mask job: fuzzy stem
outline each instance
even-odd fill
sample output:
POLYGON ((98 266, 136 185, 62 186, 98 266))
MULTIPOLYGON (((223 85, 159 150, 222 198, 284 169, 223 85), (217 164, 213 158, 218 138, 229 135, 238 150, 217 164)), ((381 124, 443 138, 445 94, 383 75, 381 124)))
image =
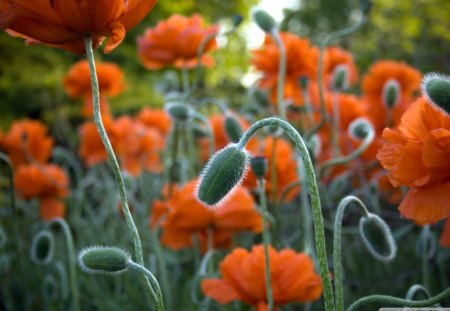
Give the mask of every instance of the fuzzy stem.
POLYGON ((277 99, 278 113, 281 119, 286 119, 286 110, 284 104, 284 87, 286 71, 286 50, 281 38, 280 34, 277 29, 273 29, 271 33, 275 40, 278 47, 280 53, 279 64, 278 78, 277 89, 277 99))
MULTIPOLYGON (((94 121, 108 156, 110 164, 114 172, 115 179, 118 187, 122 210, 125 219, 133 240, 136 260, 140 265, 144 265, 142 247, 140 237, 128 206, 126 195, 126 191, 123 179, 118 162, 107 134, 103 124, 100 109, 100 100, 99 87, 95 64, 94 55, 92 47, 92 40, 89 35, 84 37, 87 60, 88 60, 91 80, 94 121)), ((141 279, 147 292, 151 296, 153 296, 153 290, 147 278, 143 277, 141 279)))
POLYGON ((330 311, 334 310, 334 300, 327 260, 326 246, 320 198, 314 170, 309 154, 308 150, 300 134, 287 122, 277 118, 266 118, 255 123, 244 133, 238 144, 238 148, 243 149, 253 134, 262 127, 269 126, 279 126, 285 131, 292 140, 299 151, 305 166, 305 171, 307 179, 307 183, 311 196, 311 204, 314 224, 316 248, 322 283, 324 289, 325 305, 325 310, 330 311))
POLYGON ((265 193, 265 187, 264 185, 265 181, 263 178, 259 178, 257 182, 258 182, 258 188, 260 204, 262 212, 263 232, 262 231, 263 236, 263 240, 265 263, 265 280, 266 292, 268 304, 268 310, 272 311, 274 306, 272 287, 271 280, 270 268, 269 245, 269 240, 268 225, 266 215, 268 213, 267 209, 267 205, 265 193))
POLYGON ((435 296, 425 300, 416 301, 412 301, 395 297, 384 295, 374 295, 368 296, 361 298, 352 304, 347 310, 348 311, 366 310, 368 306, 375 303, 377 304, 381 304, 386 307, 396 306, 403 307, 416 308, 427 307, 432 305, 450 296, 450 287, 439 294, 435 296))
POLYGON ((69 272, 70 280, 69 282, 72 294, 73 306, 74 311, 80 311, 80 307, 79 292, 77 283, 76 262, 76 257, 74 248, 73 239, 70 229, 67 223, 64 219, 60 218, 55 218, 50 222, 50 226, 56 224, 60 226, 63 232, 65 238, 67 250, 67 254, 69 263, 69 272))
POLYGON ((369 212, 363 202, 358 198, 354 196, 348 196, 341 200, 338 206, 335 220, 334 231, 334 239, 333 252, 334 266, 335 288, 336 311, 343 311, 344 309, 343 287, 342 278, 342 257, 341 253, 342 247, 341 243, 342 231, 342 221, 345 210, 351 203, 356 203, 360 209, 361 213, 364 217, 368 217, 369 212))

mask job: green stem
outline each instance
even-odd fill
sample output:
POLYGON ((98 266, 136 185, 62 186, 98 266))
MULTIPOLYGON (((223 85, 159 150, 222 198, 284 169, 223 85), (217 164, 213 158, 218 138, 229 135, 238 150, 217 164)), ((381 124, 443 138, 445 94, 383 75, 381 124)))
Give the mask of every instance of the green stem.
POLYGON ((128 260, 127 262, 127 266, 131 269, 138 272, 145 278, 149 281, 154 290, 153 294, 153 298, 156 302, 156 309, 159 311, 163 311, 164 307, 162 295, 158 282, 152 273, 147 269, 143 266, 132 261, 133 260, 128 260))
POLYGON ((73 307, 75 311, 79 311, 80 309, 79 291, 77 282, 76 263, 76 258, 74 246, 73 239, 70 229, 67 223, 64 219, 60 218, 54 218, 49 224, 51 227, 54 223, 60 226, 63 232, 66 244, 67 249, 67 253, 69 265, 69 272, 70 282, 69 280, 70 288, 72 293, 73 307))
POLYGON ((171 139, 172 145, 172 147, 170 157, 171 158, 169 172, 169 177, 168 181, 169 185, 169 199, 172 195, 174 183, 176 179, 176 169, 178 161, 178 152, 179 138, 180 126, 178 121, 174 120, 174 124, 172 140, 171 139))
POLYGON ((327 119, 327 115, 324 96, 323 83, 323 58, 325 49, 332 41, 341 37, 349 35, 353 33, 359 29, 367 21, 367 17, 364 14, 361 19, 355 24, 349 27, 327 35, 321 43, 319 49, 319 53, 318 68, 317 77, 319 92, 320 109, 321 113, 321 118, 318 124, 311 129, 305 136, 305 140, 309 141, 311 137, 321 129, 327 119))
POLYGON ((264 185, 265 181, 263 178, 259 178, 257 182, 258 182, 258 187, 260 204, 262 212, 263 232, 262 231, 263 236, 263 240, 265 263, 265 278, 266 292, 268 304, 268 310, 273 311, 274 304, 271 280, 270 268, 269 245, 270 241, 269 240, 269 234, 268 230, 269 230, 266 216, 267 212, 267 205, 265 193, 265 187, 264 185))
POLYGON ((209 158, 211 157, 214 152, 215 147, 214 136, 213 129, 212 131, 211 125, 208 119, 201 114, 196 112, 194 112, 192 116, 193 118, 198 120, 203 123, 206 127, 208 140, 209 152, 209 158))
POLYGON ((172 310, 171 288, 169 280, 167 267, 162 248, 158 237, 160 229, 160 225, 159 222, 153 231, 152 236, 153 244, 155 248, 155 252, 157 259, 159 267, 160 275, 162 283, 163 290, 164 292, 165 304, 168 310, 172 310))
POLYGON ((309 254, 312 258, 316 259, 316 255, 314 251, 314 242, 312 234, 312 222, 310 211, 311 207, 310 206, 308 197, 309 195, 307 187, 305 183, 306 179, 306 175, 303 163, 299 160, 299 166, 300 164, 299 171, 300 182, 301 188, 300 187, 301 197, 301 218, 303 233, 303 248, 305 253, 309 254))
POLYGON ((197 50, 197 63, 195 69, 194 78, 194 82, 191 90, 190 91, 191 94, 197 90, 200 79, 200 74, 201 66, 202 56, 208 43, 212 40, 217 36, 217 32, 214 32, 205 37, 200 43, 200 44, 197 50))
POLYGON ((439 302, 444 299, 450 296, 450 287, 445 290, 439 294, 435 296, 425 300, 416 301, 412 301, 395 297, 384 295, 375 295, 364 297, 358 300, 351 305, 346 311, 367 310, 367 305, 376 304, 381 304, 385 307, 389 307, 396 306, 403 307, 416 308, 427 307, 439 302))
POLYGON ((189 72, 188 68, 184 67, 181 70, 182 79, 183 89, 184 92, 189 92, 190 87, 189 84, 189 72))
POLYGON ((336 307, 336 311, 343 311, 344 309, 343 287, 342 278, 342 257, 341 253, 342 245, 341 241, 342 233, 342 221, 345 210, 350 203, 356 203, 360 209, 361 213, 364 217, 367 217, 369 213, 366 207, 362 201, 358 198, 354 196, 347 196, 339 203, 335 220, 334 231, 333 255, 334 263, 335 290, 336 307))
POLYGON ((332 144, 335 157, 336 156, 340 156, 341 152, 339 144, 340 128, 340 121, 339 100, 336 93, 336 92, 333 91, 331 96, 332 98, 332 124, 333 126, 331 130, 332 140, 332 144))
POLYGON ((416 285, 411 286, 406 295, 405 299, 410 300, 414 300, 416 294, 421 292, 425 297, 429 299, 431 296, 426 287, 423 286, 419 284, 414 284, 416 285))
POLYGON ((278 113, 281 119, 286 119, 286 111, 284 103, 284 87, 286 71, 286 50, 281 38, 280 33, 275 28, 271 33, 275 40, 278 47, 280 53, 279 64, 278 78, 277 89, 277 99, 278 113))
POLYGON ((314 224, 316 248, 322 283, 324 289, 325 305, 325 310, 330 311, 334 310, 334 301, 327 259, 326 246, 320 198, 314 170, 309 154, 308 150, 300 134, 287 122, 277 118, 266 118, 255 123, 244 133, 238 144, 238 148, 243 149, 250 138, 256 131, 265 126, 279 126, 285 131, 292 140, 299 151, 305 166, 305 171, 307 179, 307 183, 311 197, 311 204, 314 224))
MULTIPOLYGON (((133 240, 136 260, 140 266, 144 264, 142 248, 141 242, 138 231, 134 222, 127 202, 125 186, 118 162, 103 124, 100 109, 100 100, 99 87, 95 64, 94 56, 92 46, 92 40, 89 35, 84 37, 87 58, 89 65, 91 80, 93 107, 93 115, 96 126, 108 156, 110 164, 114 172, 116 182, 118 187, 122 209, 122 211, 133 240)), ((151 296, 153 296, 153 290, 147 278, 143 277, 141 279, 147 292, 151 296)))

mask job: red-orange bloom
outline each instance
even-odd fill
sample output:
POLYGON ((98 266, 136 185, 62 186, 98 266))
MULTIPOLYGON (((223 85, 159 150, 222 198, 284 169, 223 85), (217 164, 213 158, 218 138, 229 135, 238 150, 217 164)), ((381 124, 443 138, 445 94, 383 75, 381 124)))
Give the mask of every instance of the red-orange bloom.
POLYGON ((255 202, 249 192, 244 187, 238 187, 234 193, 226 203, 219 209, 210 210, 199 203, 194 196, 196 184, 196 179, 189 182, 179 189, 174 189, 170 199, 163 201, 158 200, 153 203, 151 223, 153 227, 160 220, 163 231, 161 238, 162 244, 174 249, 179 249, 192 246, 194 237, 199 239, 201 250, 207 250, 207 241, 208 229, 212 230, 214 247, 230 247, 232 233, 245 230, 249 230, 253 232, 261 232, 262 228, 262 219, 255 207, 255 202))
POLYGON ((332 89, 333 75, 334 72, 337 67, 344 66, 347 68, 348 74, 348 78, 349 86, 354 85, 358 78, 358 70, 354 62, 352 54, 336 46, 326 48, 324 55, 324 60, 323 73, 326 83, 329 89, 332 89))
MULTIPOLYGON (((207 296, 222 304, 226 304, 235 300, 242 301, 253 306, 259 311, 268 311, 265 282, 265 263, 263 245, 253 246, 251 253, 241 248, 237 248, 222 261, 220 265, 221 279, 204 279, 201 284, 202 291, 207 296)), ((274 302, 275 306, 281 306, 291 302, 305 302, 318 299, 322 293, 321 277, 315 273, 313 261, 305 254, 296 252, 290 249, 285 249, 278 252, 273 248, 269 247, 270 269, 274 302)))
POLYGON ((41 219, 48 221, 52 220, 54 218, 64 218, 66 210, 65 207, 64 203, 59 200, 52 197, 47 197, 40 200, 40 208, 39 212, 41 219))
POLYGON ((9 156, 14 166, 15 167, 28 162, 36 161, 44 164, 50 157, 53 144, 53 139, 48 134, 48 127, 39 121, 31 120, 23 120, 14 122, 8 133, 4 135, 0 141, 0 146, 9 156))
POLYGON ((443 232, 442 232, 440 241, 440 245, 444 247, 449 247, 450 249, 450 218, 448 218, 444 226, 443 232))
POLYGON ((28 44, 40 43, 54 47, 61 48, 71 52, 82 54, 85 50, 83 36, 91 35, 94 49, 101 44, 105 37, 109 37, 104 49, 104 53, 109 53, 121 43, 127 31, 136 25, 145 17, 155 4, 157 0, 94 0, 90 1, 68 0, 36 0, 32 1, 26 0, 0 0, 0 27, 7 30, 10 34, 24 38, 28 44))
MULTIPOLYGON (((312 47, 308 39, 301 38, 291 33, 283 32, 280 35, 286 50, 286 70, 284 90, 284 98, 292 101, 297 104, 303 104, 303 99, 299 81, 299 77, 306 77, 313 82, 316 76, 317 55, 317 49, 312 47)), ((275 42, 271 36, 267 35, 264 44, 260 49, 252 51, 253 56, 252 63, 258 71, 262 72, 263 76, 259 83, 260 87, 271 91, 272 104, 276 104, 278 76, 280 52, 275 42)))
MULTIPOLYGON (((197 52, 201 43, 209 36, 217 33, 218 27, 213 25, 206 28, 202 18, 198 13, 189 18, 174 14, 165 21, 160 21, 155 28, 148 28, 143 35, 137 39, 139 56, 144 66, 149 69, 160 69, 165 67, 172 66, 179 68, 194 68, 197 64, 197 52)), ((201 64, 209 67, 214 64, 213 58, 206 53, 216 48, 216 41, 214 37, 206 43, 204 50, 204 54, 201 59, 201 64)))
POLYGON ((153 128, 157 130, 164 136, 165 136, 169 133, 171 125, 171 121, 170 117, 165 110, 161 109, 154 109, 146 107, 141 110, 137 117, 137 120, 146 127, 153 128))
POLYGON ((388 179, 395 186, 407 186, 411 188, 399 208, 402 215, 420 224, 431 224, 450 216, 450 202, 448 194, 450 193, 450 119, 449 115, 432 106, 425 98, 418 98, 402 116, 398 130, 384 129, 383 136, 387 141, 379 151, 377 157, 383 167, 389 171, 388 179))
POLYGON ((383 60, 376 63, 370 67, 368 72, 363 79, 362 87, 365 98, 367 102, 367 108, 368 116, 375 126, 375 130, 380 133, 387 126, 395 127, 399 124, 400 118, 410 104, 413 99, 414 92, 419 89, 421 77, 421 73, 415 69, 403 63, 387 60, 383 60), (390 116, 383 100, 383 89, 388 81, 395 81, 398 83, 400 96, 398 103, 391 109, 390 116))

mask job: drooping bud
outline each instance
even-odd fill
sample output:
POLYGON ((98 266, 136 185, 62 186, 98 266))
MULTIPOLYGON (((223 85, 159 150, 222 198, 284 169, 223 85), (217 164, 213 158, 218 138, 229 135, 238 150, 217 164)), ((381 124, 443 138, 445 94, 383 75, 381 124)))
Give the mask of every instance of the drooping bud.
POLYGON ((269 106, 269 102, 268 98, 267 93, 257 88, 253 90, 251 94, 254 99, 259 106, 265 107, 269 106))
POLYGON ((241 14, 234 14, 231 18, 233 25, 234 28, 237 28, 242 22, 244 18, 241 14))
POLYGON ((56 301, 59 295, 59 286, 57 281, 55 278, 52 274, 46 274, 44 277, 43 281, 42 290, 43 297, 48 301, 56 301))
POLYGON ((190 112, 190 108, 187 104, 183 102, 178 100, 173 100, 175 101, 170 101, 165 104, 165 109, 169 115, 173 120, 180 121, 185 121, 189 118, 190 112))
POLYGON ((53 258, 54 250, 54 238, 50 231, 45 230, 41 230, 34 236, 32 240, 31 251, 31 257, 32 261, 36 263, 45 265, 50 263, 53 258))
POLYGON ((125 272, 128 268, 127 262, 130 260, 130 255, 125 251, 119 248, 109 246, 105 247, 101 246, 94 246, 86 248, 79 253, 78 262, 80 267, 84 272, 92 274, 97 274, 114 275, 119 274, 125 272))
POLYGON ((337 66, 336 66, 333 71, 332 86, 333 90, 340 91, 344 91, 348 89, 350 84, 349 79, 349 70, 347 65, 345 64, 341 64, 337 66))
POLYGON ((430 73, 425 75, 422 81, 421 87, 423 95, 438 108, 448 114, 450 113, 450 77, 443 75, 435 73, 430 73))
POLYGON ((267 158, 263 156, 256 156, 258 157, 253 157, 251 160, 251 167, 254 174, 258 179, 263 178, 264 178, 267 172, 267 158))
POLYGON ((275 29, 276 25, 275 21, 272 16, 270 16, 266 11, 259 9, 255 9, 252 14, 253 18, 256 23, 261 29, 267 33, 271 33, 273 29, 275 29))
POLYGON ((301 76, 299 79, 299 84, 303 90, 306 90, 308 88, 309 82, 309 78, 306 76, 301 76))
POLYGON ((225 128, 225 133, 227 134, 228 138, 231 142, 237 143, 241 137, 243 133, 243 132, 242 128, 238 120, 232 113, 228 112, 227 111, 225 118, 224 126, 225 128))
POLYGON ((348 132, 350 136, 351 137, 356 140, 361 140, 365 138, 373 128, 372 124, 366 118, 360 117, 351 122, 351 123, 348 128, 348 132))
POLYGON ((207 137, 207 130, 203 127, 200 125, 196 123, 195 122, 192 126, 192 131, 195 138, 203 138, 207 137))
POLYGON ((322 143, 320 137, 317 135, 313 135, 310 140, 309 145, 311 149, 313 158, 316 159, 318 158, 322 149, 322 143))
POLYGON ((396 244, 390 229, 383 219, 376 215, 371 213, 369 213, 367 217, 361 217, 359 224, 359 230, 363 241, 366 247, 373 257, 381 261, 391 261, 395 257, 397 249, 396 244))
POLYGON ((400 101, 401 93, 401 89, 400 85, 398 81, 394 79, 390 79, 384 84, 382 92, 382 101, 383 103, 386 107, 391 109, 398 105, 400 101))
POLYGON ((196 198, 202 203, 209 207, 217 207, 227 199, 235 187, 240 184, 248 168, 249 158, 247 151, 238 149, 237 144, 232 143, 227 146, 213 155, 203 169, 196 191, 196 198))
POLYGON ((361 10, 364 15, 368 15, 370 12, 373 6, 373 2, 370 0, 360 0, 360 6, 361 10))

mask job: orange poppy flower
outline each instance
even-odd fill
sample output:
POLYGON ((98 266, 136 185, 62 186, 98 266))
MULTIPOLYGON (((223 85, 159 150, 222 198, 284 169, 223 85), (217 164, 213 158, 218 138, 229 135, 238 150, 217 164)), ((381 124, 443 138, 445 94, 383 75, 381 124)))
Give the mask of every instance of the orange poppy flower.
POLYGON ((146 107, 139 112, 137 119, 140 123, 146 127, 152 128, 158 130, 161 135, 165 136, 169 133, 171 125, 171 121, 170 117, 165 110, 161 109, 154 109, 146 107))
MULTIPOLYGON (((232 301, 242 301, 253 306, 259 311, 268 311, 265 283, 265 269, 264 250, 262 245, 253 246, 251 253, 242 248, 238 248, 224 258, 220 265, 221 279, 208 278, 203 280, 201 286, 203 293, 219 303, 226 304, 232 301)), ((285 249, 278 252, 272 247, 269 248, 270 270, 274 303, 276 307, 282 306, 291 302, 305 302, 318 299, 322 293, 321 277, 315 273, 312 259, 305 254, 296 252, 290 249, 285 249)))
POLYGON ((383 60, 376 63, 370 67, 368 73, 363 77, 362 88, 366 103, 367 115, 375 126, 375 130, 379 133, 387 126, 395 127, 399 124, 400 118, 410 104, 413 99, 414 92, 420 89, 421 73, 417 70, 401 62, 397 62, 388 60, 383 60), (392 108, 390 119, 388 121, 388 111, 383 99, 383 91, 386 85, 390 81, 399 86, 399 95, 398 103, 392 108))
POLYGON ((20 197, 26 199, 52 197, 57 197, 62 198, 68 196, 68 184, 69 182, 66 174, 59 166, 52 164, 44 164, 46 165, 34 164, 29 165, 25 164, 22 165, 16 170, 14 178, 15 187, 20 197))
POLYGON ((53 144, 53 139, 48 134, 48 127, 39 121, 24 119, 26 120, 17 121, 13 123, 8 133, 4 135, 0 141, 0 146, 9 156, 15 169, 20 165, 29 162, 36 161, 40 163, 45 163, 50 157, 53 144))
POLYGON ((379 151, 377 157, 383 167, 389 172, 388 177, 393 186, 397 187, 401 185, 410 187, 409 191, 399 208, 402 215, 420 224, 431 224, 450 216, 450 203, 448 194, 450 190, 450 142, 450 119, 449 115, 434 107, 424 98, 418 98, 402 116, 398 130, 384 129, 383 136, 387 141, 379 151))
MULTIPOLYGON (((143 35, 137 39, 139 57, 145 68, 153 70, 173 66, 177 68, 194 68, 197 64, 197 53, 200 45, 205 38, 218 32, 218 26, 214 25, 205 27, 202 17, 198 14, 195 14, 191 17, 184 17, 178 14, 174 14, 164 21, 160 21, 155 28, 148 28, 143 35)), ((213 37, 206 45, 201 60, 201 64, 208 67, 212 66, 215 63, 211 56, 206 53, 216 48, 216 41, 213 37)))
MULTIPOLYGON (((261 144, 261 149, 250 146, 249 149, 254 156, 264 156, 267 160, 267 173, 265 177, 265 188, 268 195, 269 199, 273 200, 272 195, 272 176, 273 154, 274 143, 275 145, 275 156, 276 184, 279 200, 283 189, 289 184, 298 180, 299 178, 297 172, 297 164, 292 146, 286 141, 284 139, 271 137, 266 137, 261 144)), ((250 189, 256 189, 257 186, 256 181, 256 177, 250 169, 249 172, 245 178, 243 184, 250 189)), ((286 198, 288 200, 292 200, 299 192, 298 188, 291 190, 286 198)))
POLYGON ((34 44, 39 43, 80 54, 84 53, 85 49, 83 36, 91 35, 94 49, 101 44, 105 37, 109 37, 104 49, 104 53, 109 53, 121 43, 127 31, 135 26, 145 17, 155 4, 157 0, 100 0, 90 1, 64 0, 38 0, 34 1, 22 0, 0 0, 0 27, 7 30, 11 35, 25 38, 27 44, 34 44))
MULTIPOLYGON (((296 104, 303 104, 303 98, 299 81, 299 77, 307 77, 311 82, 315 81, 318 53, 317 49, 312 47, 308 39, 301 38, 291 33, 283 32, 280 35, 286 51, 286 72, 284 90, 284 98, 290 100, 296 104)), ((271 102, 276 105, 279 62, 280 54, 276 43, 271 36, 266 35, 264 44, 260 49, 252 51, 253 57, 251 61, 257 70, 263 73, 263 76, 259 82, 259 86, 265 89, 269 89, 271 93, 271 102)))
POLYGON ((40 200, 40 208, 39 212, 41 219, 42 219, 46 221, 50 221, 55 218, 64 218, 66 210, 65 207, 64 203, 59 200, 52 197, 47 197, 40 200))
POLYGON ((235 192, 221 209, 209 210, 197 201, 194 196, 196 184, 196 180, 192 180, 179 189, 175 189, 170 199, 162 201, 158 200, 153 203, 152 209, 151 226, 154 226, 159 220, 163 229, 163 233, 161 237, 161 243, 173 249, 179 249, 192 246, 194 236, 199 239, 201 251, 207 250, 207 237, 208 229, 212 230, 214 247, 230 247, 232 233, 247 230, 257 233, 262 231, 262 219, 255 207, 255 202, 249 192, 244 187, 238 187, 235 192), (162 219, 163 215, 166 219, 162 219))
POLYGON ((346 66, 348 73, 348 78, 349 86, 353 85, 357 82, 358 78, 358 70, 354 62, 352 54, 346 51, 341 48, 336 46, 332 46, 327 48, 324 53, 324 58, 323 73, 326 84, 329 89, 332 89, 333 77, 334 72, 337 67, 342 66, 346 66))

